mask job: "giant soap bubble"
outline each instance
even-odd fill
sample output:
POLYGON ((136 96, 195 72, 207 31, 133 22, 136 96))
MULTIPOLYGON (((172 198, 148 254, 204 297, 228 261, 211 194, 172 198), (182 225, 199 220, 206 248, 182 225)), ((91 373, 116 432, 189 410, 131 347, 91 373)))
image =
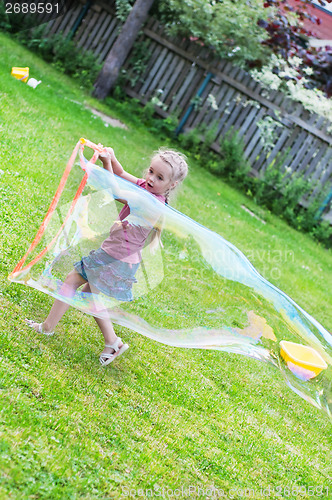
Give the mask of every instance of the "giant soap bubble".
POLYGON ((13 281, 31 286, 65 302, 88 314, 101 317, 109 316, 113 322, 133 330, 149 338, 168 345, 186 348, 212 349, 245 355, 271 364, 280 370, 290 388, 313 405, 325 411, 332 420, 332 336, 328 331, 284 293, 263 278, 237 248, 222 237, 160 201, 143 189, 110 173, 94 164, 97 153, 88 162, 83 155, 83 142, 98 150, 91 142, 82 141, 75 148, 45 219, 27 253, 8 278, 13 281), (131 210, 125 221, 126 229, 137 228, 151 234, 142 252, 142 260, 135 277, 132 301, 119 301, 97 290, 93 285, 96 276, 87 274, 93 293, 78 291, 70 297, 63 282, 75 263, 91 251, 99 248, 117 219, 121 205, 118 199, 125 199, 131 210), (80 163, 85 172, 82 180, 82 170, 71 167, 80 148, 80 163), (153 236, 157 228, 162 229, 162 244, 153 236), (78 189, 73 197, 72 188, 78 184, 78 189))

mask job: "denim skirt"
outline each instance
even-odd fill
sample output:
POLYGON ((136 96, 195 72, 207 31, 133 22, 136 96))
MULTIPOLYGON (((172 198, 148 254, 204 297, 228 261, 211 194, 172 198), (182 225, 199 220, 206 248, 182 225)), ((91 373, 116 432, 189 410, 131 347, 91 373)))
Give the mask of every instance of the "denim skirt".
POLYGON ((131 264, 118 260, 100 248, 90 252, 88 256, 82 257, 81 261, 74 263, 75 270, 91 285, 103 293, 116 299, 122 301, 133 301, 132 285, 137 282, 135 274, 140 264, 131 264))

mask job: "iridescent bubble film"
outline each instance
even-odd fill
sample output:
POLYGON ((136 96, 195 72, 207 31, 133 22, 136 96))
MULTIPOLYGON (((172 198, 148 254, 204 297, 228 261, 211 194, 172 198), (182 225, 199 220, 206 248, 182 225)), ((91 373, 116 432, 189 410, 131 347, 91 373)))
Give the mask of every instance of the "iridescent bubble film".
POLYGON ((160 201, 143 189, 110 173, 84 159, 87 182, 81 194, 72 203, 72 190, 83 178, 76 165, 71 174, 70 181, 51 217, 44 223, 42 240, 29 256, 30 263, 12 273, 9 279, 38 289, 75 307, 88 314, 101 317, 110 317, 112 321, 161 343, 182 348, 212 349, 245 355, 271 364, 281 371, 288 386, 300 396, 318 408, 323 409, 331 419, 332 401, 332 335, 289 297, 262 277, 238 249, 222 237, 160 201), (96 273, 87 273, 92 293, 78 291, 73 296, 62 282, 74 265, 91 251, 96 250, 119 222, 118 216, 123 204, 116 200, 126 200, 131 212, 125 219, 126 231, 137 230, 148 235, 132 288, 133 300, 123 302, 99 291, 96 273), (154 234, 161 230, 161 243, 154 234))

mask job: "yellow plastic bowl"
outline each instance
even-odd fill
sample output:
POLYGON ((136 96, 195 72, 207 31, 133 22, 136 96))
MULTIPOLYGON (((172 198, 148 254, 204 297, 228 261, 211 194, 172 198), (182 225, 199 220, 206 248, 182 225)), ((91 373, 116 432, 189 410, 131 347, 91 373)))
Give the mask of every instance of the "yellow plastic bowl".
POLYGON ((11 75, 15 77, 15 78, 24 82, 25 82, 28 80, 29 76, 29 67, 22 68, 18 67, 12 67, 11 75))
POLYGON ((280 341, 280 353, 282 357, 286 363, 292 363, 306 370, 313 372, 312 378, 318 375, 322 370, 327 368, 327 364, 321 356, 316 350, 311 347, 303 345, 288 341, 280 341))

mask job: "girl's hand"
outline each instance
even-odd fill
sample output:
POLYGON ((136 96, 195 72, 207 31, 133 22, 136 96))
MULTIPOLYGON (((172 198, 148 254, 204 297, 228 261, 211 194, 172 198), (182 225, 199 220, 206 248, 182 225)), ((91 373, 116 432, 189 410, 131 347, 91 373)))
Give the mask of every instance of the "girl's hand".
POLYGON ((108 147, 104 148, 104 149, 109 156, 111 160, 115 159, 115 156, 113 148, 109 147, 108 147))
POLYGON ((110 147, 105 147, 103 150, 103 152, 99 154, 99 157, 103 164, 106 163, 108 164, 114 162, 112 161, 116 161, 116 156, 115 158, 114 150, 110 147))
POLYGON ((103 150, 103 152, 99 154, 99 158, 103 161, 103 159, 107 158, 111 162, 116 159, 115 156, 114 151, 113 149, 109 147, 105 147, 103 150))
POLYGON ((137 178, 125 172, 122 166, 116 157, 113 148, 109 147, 105 147, 103 151, 99 156, 99 157, 103 164, 104 168, 111 171, 118 176, 123 177, 130 181, 135 183, 137 182, 137 178))
POLYGON ((112 172, 113 172, 112 165, 112 153, 114 158, 114 152, 112 148, 104 148, 104 149, 99 155, 99 159, 100 159, 102 163, 104 168, 112 172))

